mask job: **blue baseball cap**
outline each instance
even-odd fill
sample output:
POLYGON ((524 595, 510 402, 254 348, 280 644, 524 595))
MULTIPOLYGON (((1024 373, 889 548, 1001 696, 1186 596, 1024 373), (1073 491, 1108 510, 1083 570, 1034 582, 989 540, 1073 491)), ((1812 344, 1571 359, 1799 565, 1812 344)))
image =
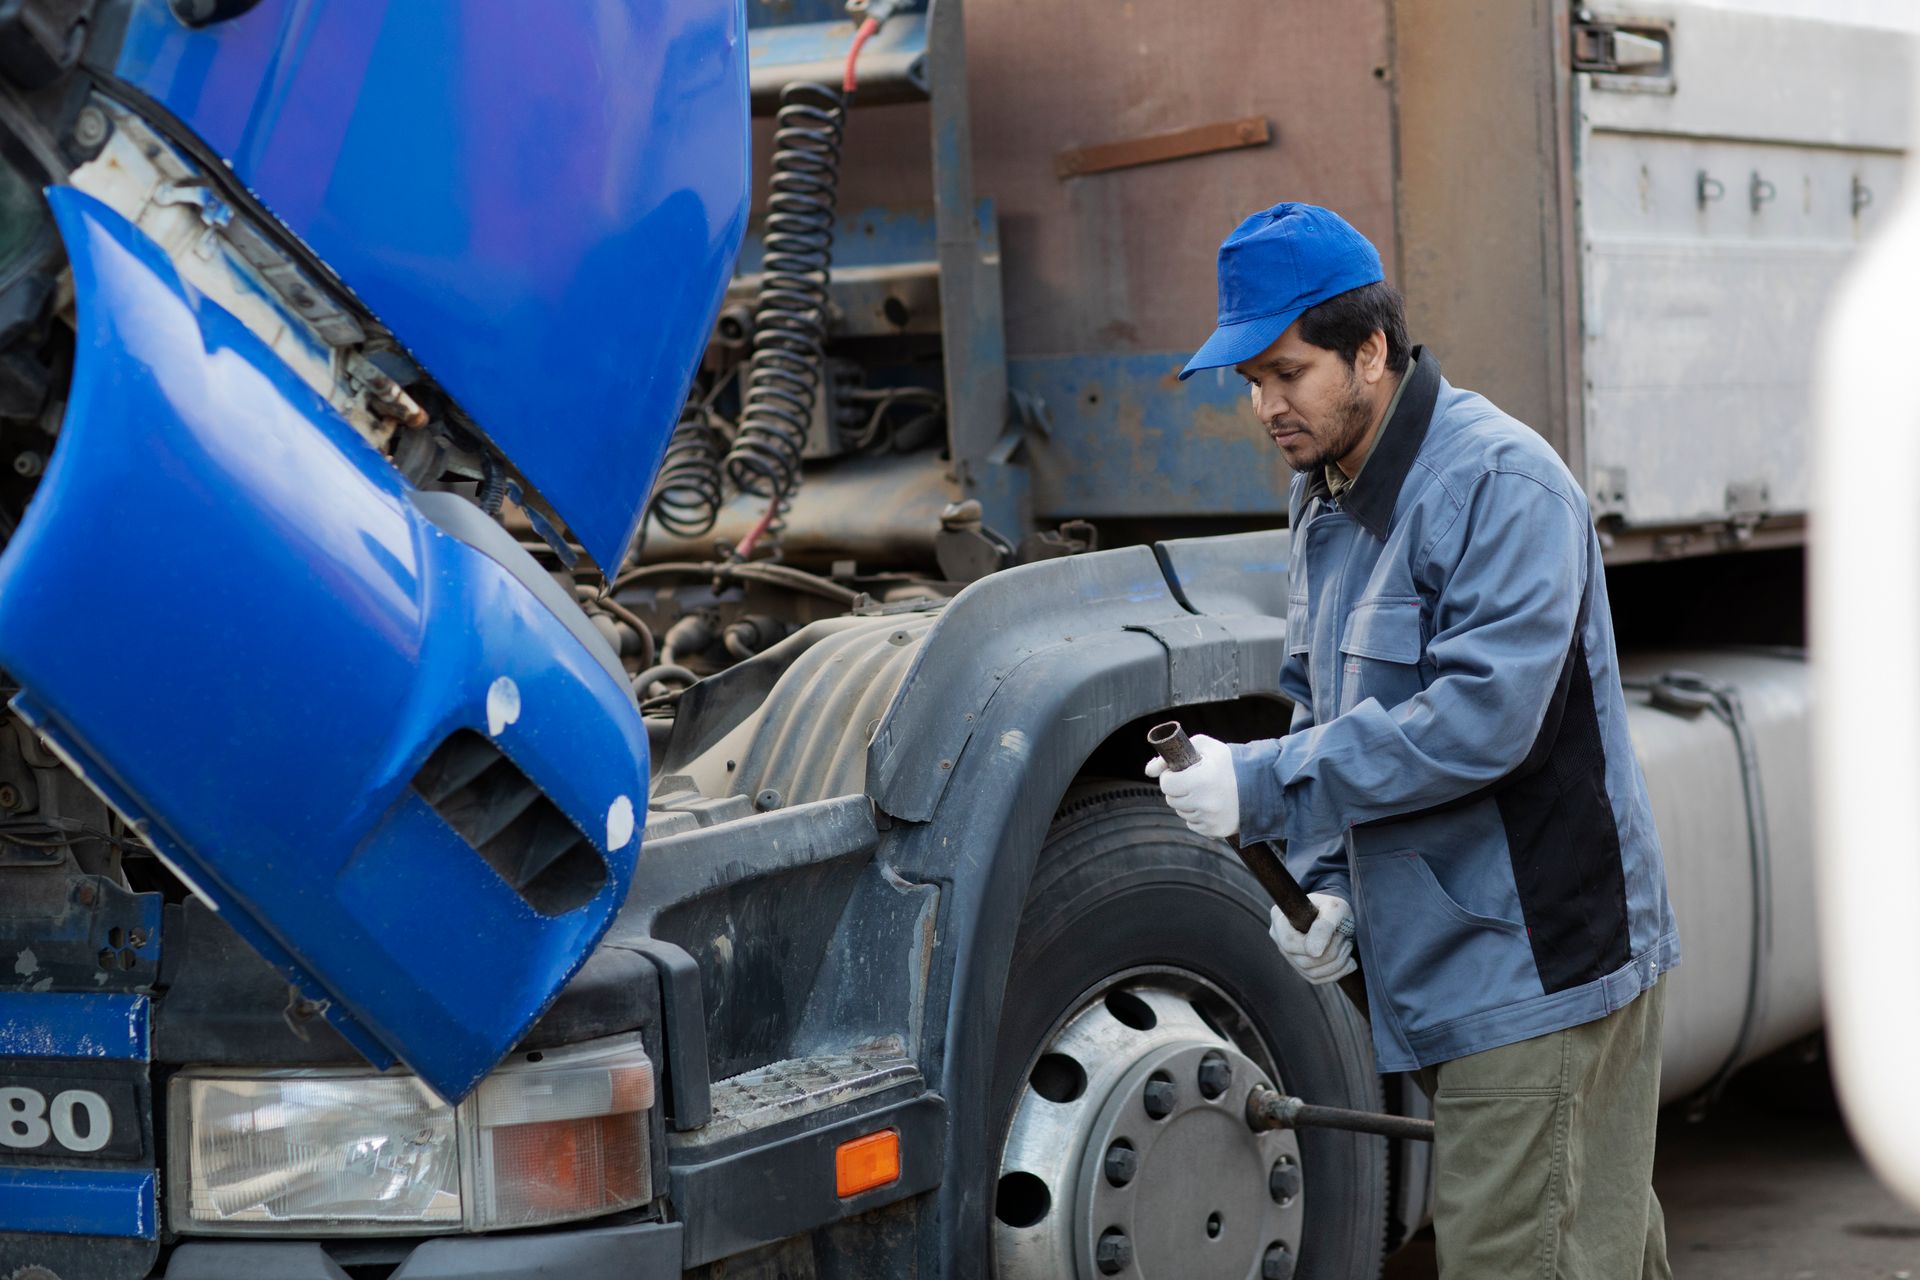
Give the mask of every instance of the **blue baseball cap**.
POLYGON ((1307 309, 1339 294, 1384 280, 1381 260, 1375 247, 1337 214, 1316 205, 1284 201, 1245 219, 1222 243, 1218 259, 1219 302, 1217 328, 1178 375, 1183 380, 1198 370, 1239 364, 1268 348, 1307 309))

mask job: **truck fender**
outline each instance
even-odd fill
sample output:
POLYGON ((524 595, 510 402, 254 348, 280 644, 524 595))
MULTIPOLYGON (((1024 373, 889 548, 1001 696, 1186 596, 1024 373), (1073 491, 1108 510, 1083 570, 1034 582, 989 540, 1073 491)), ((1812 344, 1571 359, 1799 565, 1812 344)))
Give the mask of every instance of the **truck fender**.
MULTIPOLYGON (((902 832, 889 846, 889 863, 902 877, 942 885, 941 947, 951 963, 931 977, 945 988, 926 992, 927 1007, 946 1016, 929 1016, 921 1060, 955 1117, 987 1113, 997 1029, 1015 936, 1037 856, 1059 803, 1090 754, 1129 723, 1182 707, 1246 698, 1282 698, 1276 681, 1286 652, 1284 617, 1250 613, 1219 617, 1191 611, 1149 548, 1130 548, 1004 574, 974 586, 998 585, 993 600, 958 598, 931 634, 876 740, 870 775, 875 799, 889 813, 932 805, 924 824, 902 832)), ((937 1274, 968 1275, 985 1271, 985 1255, 962 1257, 956 1251, 986 1248, 993 1135, 976 1123, 950 1131, 935 1230, 926 1234, 926 1262, 937 1274)), ((1269 549, 1278 536, 1280 581, 1284 582, 1284 535, 1261 535, 1269 549)), ((1223 605, 1266 603, 1222 598, 1223 605)))

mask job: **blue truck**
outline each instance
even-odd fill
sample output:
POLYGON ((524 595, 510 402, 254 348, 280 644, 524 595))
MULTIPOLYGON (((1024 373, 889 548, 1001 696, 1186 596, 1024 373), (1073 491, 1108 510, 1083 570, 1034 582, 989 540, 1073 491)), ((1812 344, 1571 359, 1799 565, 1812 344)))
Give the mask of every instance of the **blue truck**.
MULTIPOLYGON (((1377 1074, 1361 1018, 1278 962, 1260 889, 1225 846, 1191 835, 1139 776, 1157 720, 1240 740, 1282 732, 1289 587, 1284 472, 1227 378, 1171 379, 1211 320, 1212 248, 1241 212, 1289 195, 1338 206, 1380 245, 1449 374, 1539 426, 1587 485, 1608 552, 1633 717, 1689 950, 1670 1003, 1665 1093, 1704 1105, 1737 1067, 1819 1027, 1812 945, 1772 920, 1807 892, 1800 329, 1898 184, 1907 54, 1871 5, 1505 2, 1466 27, 1413 0, 1064 7, 1057 21, 1010 1, 768 0, 585 0, 551 7, 427 0, 3 0, 0 4, 0 775, 0 1275, 17 1280, 407 1280, 475 1276, 1368 1276, 1426 1217, 1432 1175, 1423 1146, 1334 1131, 1252 1130, 1241 1117, 1258 1086, 1345 1108, 1426 1113, 1410 1080, 1377 1074), (1294 75, 1221 74, 1249 48, 1312 48, 1294 75)), ((1433 883, 1434 909, 1472 913, 1472 887, 1433 883)))

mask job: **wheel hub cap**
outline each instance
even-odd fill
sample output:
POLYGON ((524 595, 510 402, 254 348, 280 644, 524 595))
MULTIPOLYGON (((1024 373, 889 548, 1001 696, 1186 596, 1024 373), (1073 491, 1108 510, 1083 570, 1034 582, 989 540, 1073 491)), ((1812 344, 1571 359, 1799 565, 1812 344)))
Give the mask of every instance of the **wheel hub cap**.
POLYGON ((1005 1150, 996 1201, 995 1250, 1000 1280, 1064 1276, 1284 1280, 1297 1257, 1304 1205, 1297 1139, 1288 1131, 1251 1132, 1245 1121, 1246 1095, 1257 1085, 1275 1083, 1244 1048, 1209 1026, 1188 993, 1150 979, 1112 988, 1077 1011, 1045 1045, 1016 1107, 1005 1150))

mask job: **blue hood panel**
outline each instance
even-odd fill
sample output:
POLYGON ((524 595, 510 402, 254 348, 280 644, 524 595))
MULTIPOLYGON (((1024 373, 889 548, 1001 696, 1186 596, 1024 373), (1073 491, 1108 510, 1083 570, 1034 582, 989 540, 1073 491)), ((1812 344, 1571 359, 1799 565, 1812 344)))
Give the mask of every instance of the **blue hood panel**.
POLYGON ((236 175, 354 291, 543 494, 603 568, 615 569, 632 537, 691 377, 712 328, 744 228, 749 183, 744 0, 567 0, 563 3, 269 0, 242 16, 195 32, 179 24, 163 0, 138 0, 116 73, 166 107, 230 164, 236 175))
POLYGON ((82 193, 56 187, 49 196, 69 250, 78 304, 77 362, 59 447, 24 520, 0 559, 0 663, 22 688, 14 704, 256 948, 274 962, 378 1065, 400 1058, 445 1098, 461 1097, 533 1023, 604 932, 631 881, 647 781, 646 735, 627 691, 582 635, 539 599, 532 562, 516 577, 513 546, 484 553, 423 515, 457 498, 413 492, 388 464, 236 320, 183 285, 163 252, 117 214, 82 193))

